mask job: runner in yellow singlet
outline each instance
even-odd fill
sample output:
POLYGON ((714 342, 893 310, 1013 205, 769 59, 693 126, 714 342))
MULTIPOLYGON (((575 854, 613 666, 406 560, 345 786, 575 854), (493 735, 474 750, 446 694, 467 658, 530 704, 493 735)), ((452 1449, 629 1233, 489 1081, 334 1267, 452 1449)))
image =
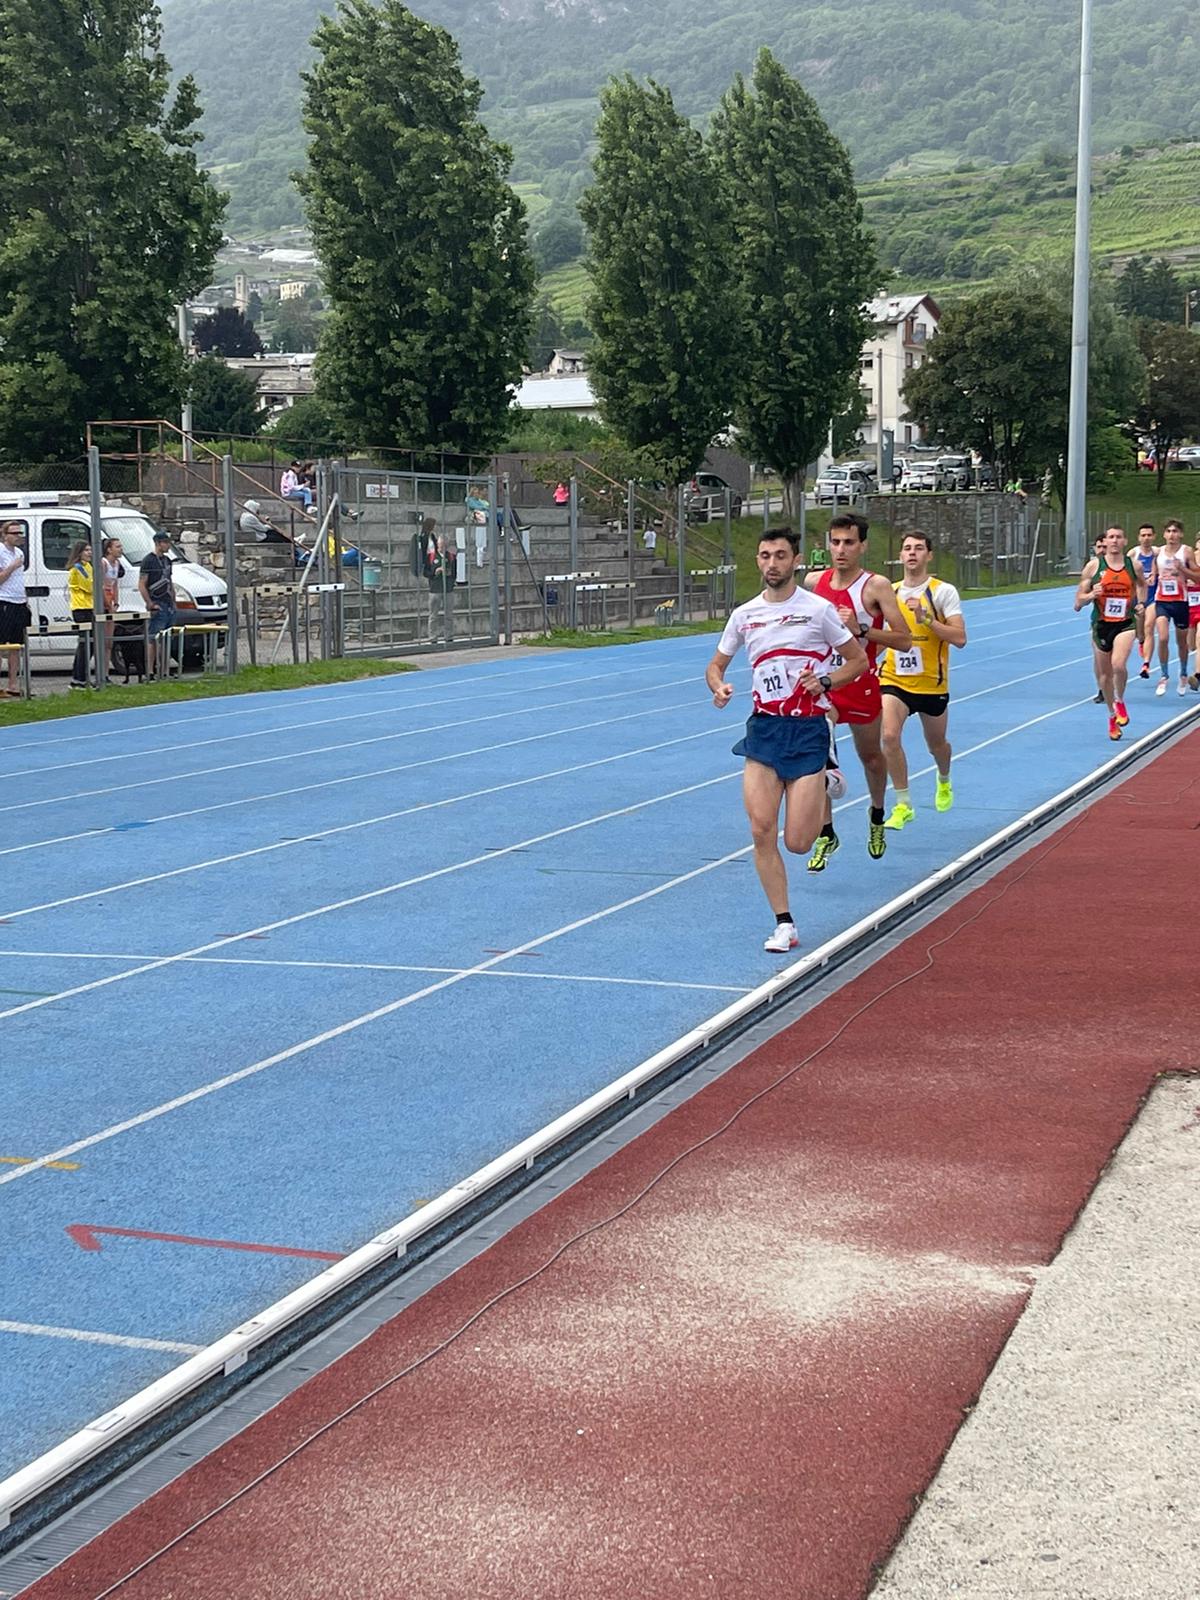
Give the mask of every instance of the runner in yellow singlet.
POLYGON ((907 651, 888 650, 880 676, 883 701, 883 748, 896 800, 885 826, 899 831, 916 816, 908 785, 908 769, 902 743, 903 728, 911 712, 920 715, 926 743, 937 769, 935 808, 944 813, 954 804, 950 773, 952 751, 946 737, 949 699, 949 646, 962 647, 966 644, 965 621, 957 588, 931 574, 932 542, 921 530, 908 530, 903 537, 900 554, 904 577, 894 585, 902 614, 911 631, 912 643, 907 651))

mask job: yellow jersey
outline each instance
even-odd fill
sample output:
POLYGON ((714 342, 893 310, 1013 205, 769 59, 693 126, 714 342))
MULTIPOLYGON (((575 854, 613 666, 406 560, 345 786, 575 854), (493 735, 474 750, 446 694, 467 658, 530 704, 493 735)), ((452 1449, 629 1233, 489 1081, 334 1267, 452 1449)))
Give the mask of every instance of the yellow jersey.
POLYGON ((71 566, 68 571, 67 584, 70 609, 92 611, 94 604, 92 569, 89 561, 85 560, 71 566))
POLYGON ((945 621, 947 616, 961 614, 961 603, 955 587, 931 575, 918 589, 901 580, 893 583, 899 607, 912 636, 912 642, 908 650, 887 649, 880 676, 881 684, 894 686, 915 694, 944 694, 948 692, 949 644, 935 635, 926 621, 917 622, 905 598, 922 601, 923 616, 932 611, 939 621, 945 621))

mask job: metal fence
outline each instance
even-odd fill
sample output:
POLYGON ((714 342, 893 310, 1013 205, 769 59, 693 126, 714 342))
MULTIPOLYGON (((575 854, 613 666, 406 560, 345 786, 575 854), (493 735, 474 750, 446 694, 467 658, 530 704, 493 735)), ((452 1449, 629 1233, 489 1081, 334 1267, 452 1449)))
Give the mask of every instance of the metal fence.
MULTIPOLYGON (((934 572, 961 589, 992 591, 1068 576, 1062 518, 1048 508, 1015 496, 974 492, 906 495, 895 493, 867 497, 854 507, 870 520, 870 563, 873 569, 894 577, 900 575, 899 549, 906 531, 917 528, 929 536, 934 546, 934 572)), ((810 565, 825 565, 824 540, 812 540, 806 554, 810 565)))

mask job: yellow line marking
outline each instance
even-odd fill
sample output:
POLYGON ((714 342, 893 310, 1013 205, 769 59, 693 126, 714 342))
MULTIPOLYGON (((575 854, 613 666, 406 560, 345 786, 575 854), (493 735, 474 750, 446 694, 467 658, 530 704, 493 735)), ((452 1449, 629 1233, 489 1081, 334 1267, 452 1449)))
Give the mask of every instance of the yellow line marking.
MULTIPOLYGON (((81 1164, 67 1161, 52 1161, 45 1163, 47 1167, 63 1171, 78 1171, 81 1164)), ((35 1158, 29 1158, 10 1156, 0 1156, 0 1164, 7 1164, 20 1166, 29 1165, 35 1158)))

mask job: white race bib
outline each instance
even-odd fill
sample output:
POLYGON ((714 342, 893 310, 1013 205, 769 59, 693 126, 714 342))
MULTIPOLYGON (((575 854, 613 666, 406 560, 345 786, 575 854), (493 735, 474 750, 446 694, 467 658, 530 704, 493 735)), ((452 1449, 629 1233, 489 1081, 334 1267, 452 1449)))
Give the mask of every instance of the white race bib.
POLYGON ((1128 613, 1128 601, 1125 596, 1105 596, 1103 611, 1103 617, 1105 621, 1125 621, 1128 613))
POLYGON ((897 675, 903 677, 913 677, 920 676, 923 671, 923 657, 920 645, 915 645, 904 651, 893 651, 893 657, 894 669, 897 675))
POLYGON ((1191 588, 1187 588, 1185 592, 1185 598, 1189 608, 1194 607, 1200 607, 1200 589, 1191 588))
POLYGON ((1160 598, 1169 599, 1176 599, 1180 596, 1182 587, 1179 577, 1163 575, 1160 579, 1158 587, 1158 594, 1160 598))

